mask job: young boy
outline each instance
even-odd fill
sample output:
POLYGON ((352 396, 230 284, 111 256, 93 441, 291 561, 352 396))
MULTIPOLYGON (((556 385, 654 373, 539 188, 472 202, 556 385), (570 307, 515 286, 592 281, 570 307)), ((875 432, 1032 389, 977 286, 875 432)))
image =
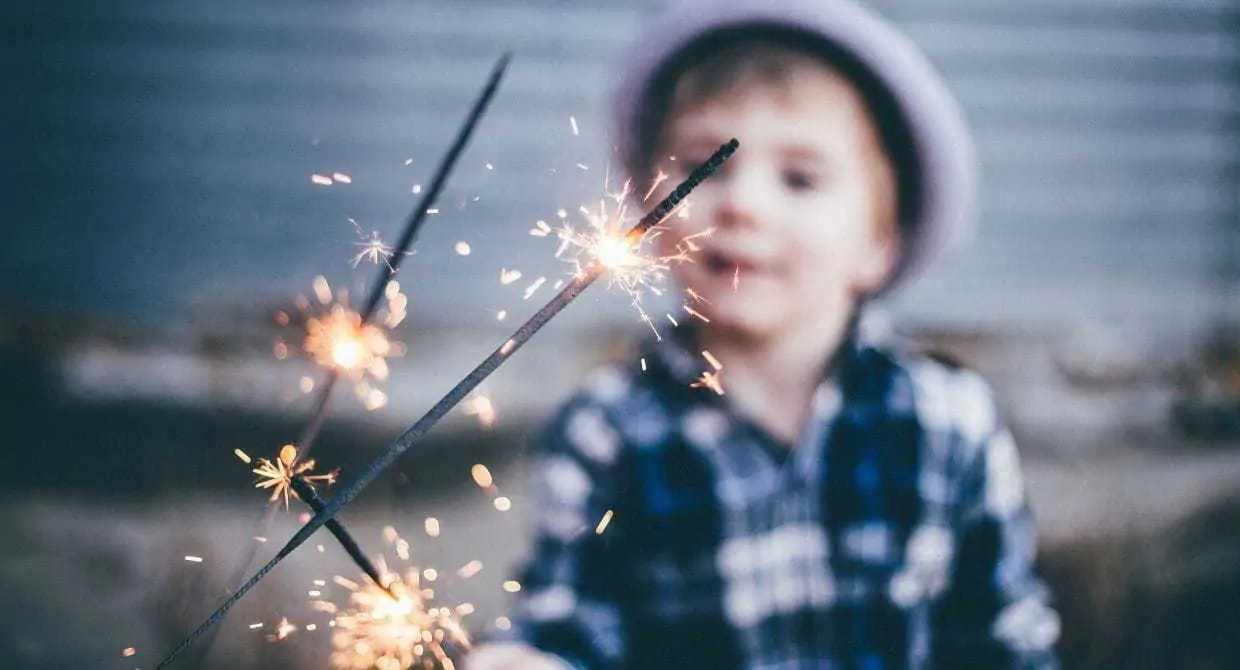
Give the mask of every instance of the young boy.
POLYGON ((543 444, 539 533, 517 611, 516 642, 481 645, 466 662, 471 670, 734 668, 1054 667, 1059 623, 1033 570, 1034 536, 1012 440, 997 415, 991 392, 977 375, 954 365, 864 340, 857 327, 863 304, 909 278, 969 217, 974 161, 962 116, 922 56, 890 26, 857 6, 838 1, 725 0, 681 6, 639 47, 618 99, 620 149, 635 183, 649 183, 661 166, 675 183, 731 136, 740 139, 740 150, 692 195, 690 216, 667 221, 666 244, 712 227, 695 262, 676 267, 677 281, 703 298, 696 308, 706 316, 644 345, 644 363, 603 372, 556 416, 543 444), (694 382, 705 369, 704 350, 722 363, 722 394, 694 382))

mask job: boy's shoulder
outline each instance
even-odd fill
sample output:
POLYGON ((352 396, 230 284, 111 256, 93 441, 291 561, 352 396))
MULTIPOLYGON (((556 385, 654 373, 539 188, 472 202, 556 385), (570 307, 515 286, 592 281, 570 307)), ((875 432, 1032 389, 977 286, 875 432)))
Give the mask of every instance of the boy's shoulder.
POLYGON ((655 444, 662 442, 675 427, 674 409, 668 405, 664 396, 646 376, 618 364, 608 364, 591 371, 577 388, 559 407, 548 426, 551 431, 569 442, 575 449, 589 452, 596 461, 605 462, 614 460, 626 445, 655 444))
POLYGON ((879 347, 906 373, 911 383, 914 407, 923 429, 948 432, 964 438, 967 443, 980 445, 1003 426, 996 397, 991 385, 982 374, 952 354, 906 342, 879 347))

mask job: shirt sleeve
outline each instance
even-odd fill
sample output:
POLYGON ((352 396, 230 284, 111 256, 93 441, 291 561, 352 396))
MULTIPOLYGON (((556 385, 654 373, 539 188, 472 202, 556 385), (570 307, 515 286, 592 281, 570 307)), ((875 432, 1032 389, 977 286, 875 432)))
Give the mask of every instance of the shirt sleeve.
POLYGON ((559 413, 542 435, 534 482, 539 500, 536 537, 532 555, 522 575, 521 598, 515 614, 514 632, 520 640, 565 660, 570 666, 584 670, 602 670, 623 667, 625 640, 619 594, 622 582, 611 532, 595 532, 615 507, 615 472, 621 446, 620 436, 607 419, 602 407, 579 398, 559 413))
POLYGON ((1000 424, 989 432, 965 470, 962 492, 962 524, 950 588, 939 606, 935 649, 936 667, 965 667, 1051 669, 1060 667, 1054 649, 1060 633, 1060 618, 1049 604, 1049 592, 1035 573, 1036 538, 1033 518, 1024 489, 1016 446, 1010 431, 1000 424))

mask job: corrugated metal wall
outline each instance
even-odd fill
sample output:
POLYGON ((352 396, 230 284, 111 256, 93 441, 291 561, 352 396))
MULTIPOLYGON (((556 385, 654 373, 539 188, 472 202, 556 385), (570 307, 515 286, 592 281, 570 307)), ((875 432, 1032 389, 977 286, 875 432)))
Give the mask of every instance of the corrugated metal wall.
MULTIPOLYGON (((521 303, 497 283, 499 267, 519 267, 530 276, 559 272, 546 243, 525 235, 530 223, 597 195, 606 161, 603 106, 614 66, 651 3, 444 0, 128 2, 6 3, 0 14, 2 204, 6 235, 0 245, 0 302, 79 307, 159 319, 200 301, 292 295, 320 271, 346 282, 356 238, 347 218, 392 235, 414 199, 409 186, 425 180, 494 58, 507 46, 517 50, 514 66, 405 275, 414 286, 413 309, 473 324, 497 308, 521 303), (310 174, 350 173, 351 185, 314 186, 310 174), (454 241, 465 239, 475 251, 468 259, 450 253, 454 241), (578 119, 581 136, 570 133, 569 115, 578 119)), ((956 88, 977 130, 986 171, 985 221, 974 251, 903 297, 899 304, 908 316, 958 323, 1055 321, 1136 315, 1179 321, 1217 314, 1240 286, 1240 9, 1231 0, 886 0, 874 3, 925 47, 956 88)), ((607 315, 623 315, 623 300, 602 301, 607 315)), ((599 315, 578 308, 567 316, 581 323, 599 315)))
POLYGON ((1002 314, 1072 318, 1095 313, 1106 316, 1151 315, 1172 319, 1191 318, 1215 309, 1237 291, 1240 166, 1240 6, 1228 0, 1138 0, 1003 2, 964 0, 925 2, 888 0, 880 5, 924 47, 956 88, 976 128, 986 176, 983 228, 971 255, 907 301, 939 305, 941 295, 975 296, 947 309, 963 316, 979 307, 1002 314))

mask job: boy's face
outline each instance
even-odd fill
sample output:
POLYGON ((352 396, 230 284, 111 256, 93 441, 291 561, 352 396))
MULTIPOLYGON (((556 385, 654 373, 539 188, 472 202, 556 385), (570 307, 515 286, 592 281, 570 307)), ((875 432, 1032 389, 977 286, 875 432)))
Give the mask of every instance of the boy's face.
POLYGON ((733 136, 740 140, 740 150, 694 192, 686 219, 676 216, 665 223, 672 230, 658 238, 666 253, 681 238, 714 227, 713 234, 704 238, 694 262, 676 268, 678 281, 706 299, 693 307, 711 318, 711 325, 754 340, 774 338, 807 324, 833 323, 848 316, 858 296, 876 290, 889 272, 895 251, 894 189, 890 166, 880 150, 876 132, 861 97, 848 81, 814 62, 796 65, 779 84, 748 82, 724 94, 679 110, 669 119, 661 155, 676 156, 673 184, 733 136))

